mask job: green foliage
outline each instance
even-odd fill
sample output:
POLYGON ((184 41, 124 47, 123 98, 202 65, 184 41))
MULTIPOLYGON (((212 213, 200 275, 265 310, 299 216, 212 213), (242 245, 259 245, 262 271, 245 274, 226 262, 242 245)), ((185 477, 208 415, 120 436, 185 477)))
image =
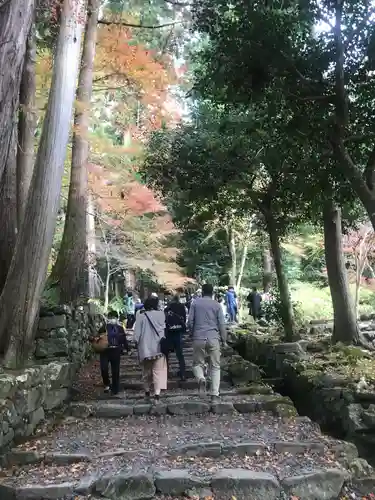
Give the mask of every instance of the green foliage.
MULTIPOLYGON (((281 327, 282 325, 282 317, 283 303, 281 299, 279 291, 276 286, 272 291, 270 295, 270 300, 262 302, 262 310, 265 318, 268 322, 273 323, 281 327)), ((302 308, 300 303, 292 300, 292 306, 293 310, 294 318, 296 325, 301 325, 306 322, 306 318, 304 317, 302 308)))

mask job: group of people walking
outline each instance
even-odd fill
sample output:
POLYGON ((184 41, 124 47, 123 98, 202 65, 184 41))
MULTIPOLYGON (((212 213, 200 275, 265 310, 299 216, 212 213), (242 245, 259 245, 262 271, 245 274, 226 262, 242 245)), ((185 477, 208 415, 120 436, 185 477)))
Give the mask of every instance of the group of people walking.
MULTIPOLYGON (((220 395, 220 367, 221 349, 226 343, 227 332, 223 310, 219 302, 213 299, 213 286, 205 283, 202 287, 201 296, 193 300, 190 305, 188 314, 184 304, 180 302, 179 296, 176 294, 164 310, 160 310, 158 296, 152 296, 148 297, 137 311, 129 313, 134 315, 134 338, 138 355, 138 359, 142 369, 145 397, 157 403, 160 399, 161 392, 167 388, 169 354, 174 351, 179 363, 179 374, 181 381, 185 380, 185 363, 183 351, 183 343, 186 332, 190 333, 193 343, 193 372, 196 379, 201 393, 206 393, 206 358, 209 358, 211 386, 210 390, 211 398, 215 401, 220 395)), ((125 331, 120 322, 111 314, 107 323, 101 330, 106 329, 108 336, 108 347, 100 354, 101 360, 101 370, 105 391, 110 391, 114 394, 118 394, 119 390, 120 364, 121 353, 125 351, 129 352, 125 331), (110 385, 108 368, 111 364, 112 382, 110 385)), ((129 319, 127 314, 127 325, 132 324, 133 318, 129 319)))

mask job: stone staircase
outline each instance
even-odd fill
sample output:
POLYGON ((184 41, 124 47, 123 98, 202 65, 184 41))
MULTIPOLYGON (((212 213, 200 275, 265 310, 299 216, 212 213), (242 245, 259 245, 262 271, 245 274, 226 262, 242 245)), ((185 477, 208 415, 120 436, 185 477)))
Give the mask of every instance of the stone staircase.
MULTIPOLYGON (((371 482, 371 467, 365 480, 358 480, 352 475, 353 465, 370 467, 359 458, 354 445, 322 435, 318 426, 305 417, 298 416, 290 399, 274 393, 268 385, 255 383, 232 387, 228 373, 222 372, 221 402, 212 405, 209 397, 198 395, 196 383, 192 377, 192 343, 186 339, 185 354, 188 379, 184 383, 177 379, 178 365, 175 355, 171 354, 169 387, 158 405, 147 404, 142 391, 141 374, 135 350, 121 361, 123 392, 116 398, 104 394, 101 387, 97 360, 82 371, 75 396, 58 425, 52 429, 42 428, 35 438, 12 449, 3 460, 0 483, 0 500, 84 499, 105 498, 116 500, 166 499, 271 500, 331 500, 365 498, 374 490, 375 481, 371 482)), ((229 348, 225 355, 233 356, 229 348)))

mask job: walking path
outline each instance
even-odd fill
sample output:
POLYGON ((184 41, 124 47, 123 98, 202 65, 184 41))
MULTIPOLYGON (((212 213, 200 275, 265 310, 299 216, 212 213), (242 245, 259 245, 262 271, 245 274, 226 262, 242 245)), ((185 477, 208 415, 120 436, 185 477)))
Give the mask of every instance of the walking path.
MULTIPOLYGON (((122 360, 122 380, 125 391, 120 397, 112 398, 101 391, 98 361, 85 367, 77 381, 74 399, 59 423, 54 429, 42 428, 36 438, 13 449, 7 458, 7 466, 2 469, 3 478, 0 487, 0 500, 108 498, 114 500, 166 499, 189 498, 193 499, 252 500, 313 500, 363 498, 369 491, 360 491, 350 484, 349 464, 358 457, 354 445, 323 436, 318 427, 307 418, 296 416, 291 401, 276 394, 269 387, 252 384, 245 387, 232 387, 228 381, 223 381, 221 402, 213 405, 208 397, 199 397, 191 372, 192 360, 191 342, 187 341, 185 348, 188 380, 181 384, 177 379, 178 363, 172 354, 171 363, 172 375, 168 390, 157 407, 147 404, 143 398, 141 375, 135 352, 122 360)), ((356 487, 365 487, 363 482, 356 487)))

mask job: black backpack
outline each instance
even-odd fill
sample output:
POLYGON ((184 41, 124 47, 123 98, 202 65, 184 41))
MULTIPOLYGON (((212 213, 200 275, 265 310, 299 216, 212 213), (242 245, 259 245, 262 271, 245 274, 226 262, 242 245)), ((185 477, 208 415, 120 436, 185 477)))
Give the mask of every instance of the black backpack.
POLYGON ((169 331, 185 329, 185 325, 184 318, 175 312, 170 309, 167 308, 165 312, 166 316, 166 329, 169 331))

